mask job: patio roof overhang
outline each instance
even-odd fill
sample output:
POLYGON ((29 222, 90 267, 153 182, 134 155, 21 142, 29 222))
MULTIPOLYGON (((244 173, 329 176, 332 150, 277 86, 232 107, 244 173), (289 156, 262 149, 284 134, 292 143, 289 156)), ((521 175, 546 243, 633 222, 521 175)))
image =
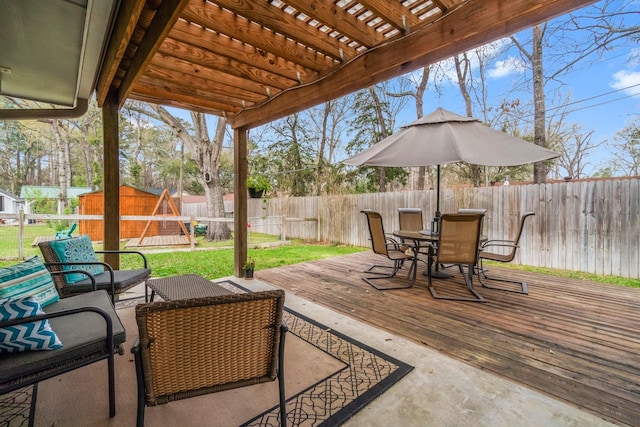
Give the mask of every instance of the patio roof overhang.
MULTIPOLYGON (((0 119, 82 116, 88 99, 94 92, 103 111, 105 130, 105 206, 114 206, 114 218, 105 219, 105 247, 117 246, 118 135, 116 113, 128 98, 224 116, 235 129, 236 194, 246 194, 246 130, 403 74, 595 2, 591 0, 255 0, 51 0, 36 2, 0 1, 2 32, 0 56, 0 94, 66 105, 67 109, 0 110, 0 119), (20 81, 22 89, 4 92, 20 81)), ((246 259, 246 220, 236 221, 236 272, 246 259)), ((246 215, 246 197, 236 197, 236 216, 246 215)))
POLYGON ((94 0, 27 2, 0 1, 0 7, 9 13, 3 13, 3 48, 0 54, 1 79, 0 93, 72 107, 82 106, 95 90, 99 105, 103 105, 109 93, 115 96, 120 108, 127 98, 147 101, 226 117, 233 127, 254 127, 411 71, 589 4, 595 0, 337 0, 331 1, 283 0, 94 0))

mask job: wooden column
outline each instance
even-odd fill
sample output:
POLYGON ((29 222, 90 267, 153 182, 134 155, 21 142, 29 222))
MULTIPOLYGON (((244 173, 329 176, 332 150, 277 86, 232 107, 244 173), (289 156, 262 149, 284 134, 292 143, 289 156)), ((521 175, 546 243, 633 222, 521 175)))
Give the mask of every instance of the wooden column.
MULTIPOLYGON (((120 169, 119 162, 119 137, 118 114, 118 104, 117 97, 111 94, 106 99, 102 108, 103 124, 104 150, 104 162, 103 169, 104 181, 103 204, 104 250, 119 250, 120 227, 119 190, 120 183, 119 178, 120 169)), ((105 254, 105 262, 112 266, 113 269, 119 269, 119 256, 116 254, 105 254)))
POLYGON ((236 277, 243 277, 244 273, 243 271, 247 258, 247 239, 248 235, 247 228, 247 189, 246 182, 248 174, 247 147, 247 127, 240 127, 234 130, 234 163, 235 169, 234 188, 234 273, 236 277))

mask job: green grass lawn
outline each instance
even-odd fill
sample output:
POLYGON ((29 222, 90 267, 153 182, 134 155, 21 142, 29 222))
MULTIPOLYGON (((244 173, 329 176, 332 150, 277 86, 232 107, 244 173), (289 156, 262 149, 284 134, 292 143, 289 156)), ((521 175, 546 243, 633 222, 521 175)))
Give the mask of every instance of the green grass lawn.
MULTIPOLYGON (((208 279, 214 279, 234 274, 233 255, 233 249, 219 249, 206 251, 154 253, 146 254, 149 264, 152 268, 154 277, 163 277, 182 274, 196 273, 208 279)), ((291 244, 282 246, 248 250, 248 259, 255 260, 255 271, 276 267, 354 253, 369 249, 348 246, 307 244, 302 242, 292 242, 291 244)), ((124 261, 124 257, 121 268, 133 268, 135 259, 124 261)))

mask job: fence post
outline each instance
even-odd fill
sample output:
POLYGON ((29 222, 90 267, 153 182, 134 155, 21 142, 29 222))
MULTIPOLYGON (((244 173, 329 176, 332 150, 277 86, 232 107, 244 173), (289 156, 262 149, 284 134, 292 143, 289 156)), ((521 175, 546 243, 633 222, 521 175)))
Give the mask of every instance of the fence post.
POLYGON ((190 245, 191 251, 195 251, 195 217, 193 213, 191 215, 191 223, 189 233, 190 231, 190 245))
POLYGON ((19 261, 24 259, 24 229, 25 225, 24 224, 25 220, 24 211, 22 208, 19 210, 18 221, 18 257, 19 261))
POLYGON ((284 215, 282 215, 281 222, 281 238, 282 242, 285 242, 286 240, 286 234, 285 230, 286 224, 286 216, 284 215))

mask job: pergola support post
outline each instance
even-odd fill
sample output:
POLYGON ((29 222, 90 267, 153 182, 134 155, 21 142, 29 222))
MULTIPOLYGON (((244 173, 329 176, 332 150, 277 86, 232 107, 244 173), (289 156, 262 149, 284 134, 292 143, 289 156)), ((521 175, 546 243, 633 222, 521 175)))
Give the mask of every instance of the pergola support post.
MULTIPOLYGON (((119 244, 120 229, 119 188, 120 184, 119 179, 120 170, 119 161, 119 139, 118 106, 117 96, 110 94, 107 98, 102 108, 103 124, 104 150, 103 154, 104 158, 103 170, 104 177, 103 210, 103 235, 104 237, 103 246, 105 250, 119 250, 119 244)), ((118 271, 120 262, 118 254, 105 254, 104 261, 118 271)))
POLYGON ((248 220, 247 181, 248 173, 248 160, 247 156, 248 152, 248 131, 247 127, 239 127, 234 130, 234 164, 235 170, 234 185, 234 273, 236 277, 244 277, 244 266, 247 260, 248 240, 247 222, 248 220))

